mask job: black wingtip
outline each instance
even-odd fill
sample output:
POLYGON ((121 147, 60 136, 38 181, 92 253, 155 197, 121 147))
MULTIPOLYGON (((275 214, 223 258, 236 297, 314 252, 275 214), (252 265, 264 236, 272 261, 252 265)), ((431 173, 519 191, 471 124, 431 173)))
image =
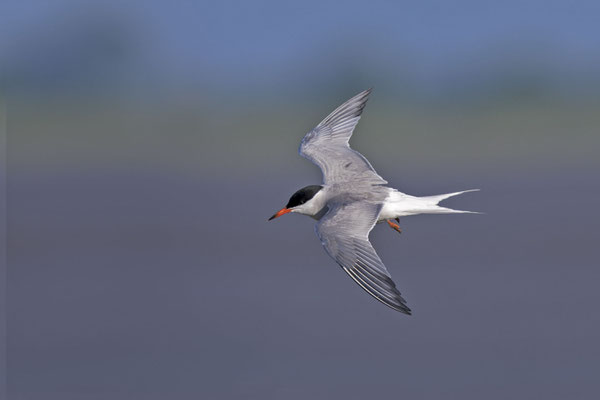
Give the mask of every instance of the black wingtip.
POLYGON ((393 309, 401 313, 408 315, 412 315, 412 311, 409 307, 405 305, 405 302, 403 298, 402 301, 398 304, 389 303, 384 303, 384 304, 393 309))
POLYGON ((385 302, 378 298, 374 296, 376 299, 390 308, 394 310, 409 316, 412 315, 412 310, 402 303, 400 304, 396 304, 389 302, 385 302))
POLYGON ((373 89, 372 87, 369 88, 359 93, 358 95, 362 95, 364 97, 368 97, 371 93, 373 89))
POLYGON ((360 101, 366 103, 366 102, 370 96, 371 92, 372 92, 373 88, 369 88, 367 89, 362 91, 353 96, 352 98, 347 101, 348 102, 350 102, 352 100, 356 101, 360 101))

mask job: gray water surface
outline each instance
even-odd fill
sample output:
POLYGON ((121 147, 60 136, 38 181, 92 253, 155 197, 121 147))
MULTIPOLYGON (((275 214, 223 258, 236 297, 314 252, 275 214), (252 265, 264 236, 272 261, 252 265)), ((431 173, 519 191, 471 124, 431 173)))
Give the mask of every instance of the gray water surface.
POLYGON ((259 177, 256 182, 242 179, 210 180, 150 173, 13 174, 9 182, 9 329, 9 399, 305 399, 309 398, 504 399, 508 398, 589 399, 600 397, 600 317, 599 218, 597 208, 600 192, 596 175, 588 171, 470 176, 469 182, 421 182, 417 176, 407 184, 417 196, 479 187, 483 190, 446 201, 449 207, 486 212, 482 215, 417 216, 402 219, 402 236, 383 225, 377 226, 370 237, 414 313, 413 317, 394 312, 365 294, 325 253, 313 232, 313 221, 297 214, 265 222, 302 183, 259 177))

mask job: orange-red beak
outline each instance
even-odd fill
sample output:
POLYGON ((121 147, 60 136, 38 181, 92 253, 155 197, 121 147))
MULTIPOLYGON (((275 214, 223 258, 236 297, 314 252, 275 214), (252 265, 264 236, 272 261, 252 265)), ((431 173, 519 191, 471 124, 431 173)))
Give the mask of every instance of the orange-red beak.
POLYGON ((276 218, 281 216, 292 211, 292 209, 288 208, 283 208, 268 219, 269 221, 276 218))

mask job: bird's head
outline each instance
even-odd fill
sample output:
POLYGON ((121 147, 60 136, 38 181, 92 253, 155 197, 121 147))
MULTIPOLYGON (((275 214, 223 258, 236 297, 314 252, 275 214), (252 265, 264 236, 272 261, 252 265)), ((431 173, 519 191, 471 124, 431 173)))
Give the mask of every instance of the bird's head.
POLYGON ((317 193, 319 193, 323 187, 320 185, 309 185, 295 192, 290 198, 286 206, 269 218, 269 221, 288 213, 293 212, 314 216, 323 208, 315 201, 317 193))

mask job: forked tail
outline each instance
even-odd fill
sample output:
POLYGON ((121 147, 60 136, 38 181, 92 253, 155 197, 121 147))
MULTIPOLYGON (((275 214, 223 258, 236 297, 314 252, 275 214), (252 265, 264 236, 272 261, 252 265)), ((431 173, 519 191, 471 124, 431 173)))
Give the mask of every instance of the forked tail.
POLYGON ((466 211, 460 210, 456 210, 439 206, 438 207, 438 203, 448 198, 469 192, 479 191, 479 189, 472 189, 463 191, 432 196, 420 197, 420 199, 428 203, 432 207, 427 213, 468 213, 479 214, 479 212, 466 211))

